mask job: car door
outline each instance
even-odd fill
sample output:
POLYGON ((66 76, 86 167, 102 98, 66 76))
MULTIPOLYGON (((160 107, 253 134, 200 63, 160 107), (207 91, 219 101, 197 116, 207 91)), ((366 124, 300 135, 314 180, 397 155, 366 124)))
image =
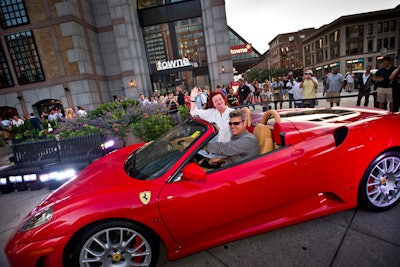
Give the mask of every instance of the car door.
POLYGON ((281 218, 285 216, 287 206, 298 198, 301 190, 304 169, 303 150, 297 150, 292 147, 285 147, 241 164, 209 172, 204 181, 181 180, 166 184, 159 194, 161 216, 173 236, 182 247, 194 244, 199 247, 216 242, 232 240, 245 233, 255 233, 277 223, 281 223, 281 218))

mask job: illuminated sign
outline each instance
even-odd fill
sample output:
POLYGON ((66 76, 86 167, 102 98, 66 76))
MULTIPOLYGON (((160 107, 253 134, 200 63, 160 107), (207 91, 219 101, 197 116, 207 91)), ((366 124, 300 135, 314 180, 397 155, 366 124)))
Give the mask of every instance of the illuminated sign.
POLYGON ((362 62, 365 60, 361 59, 356 59, 352 60, 347 60, 346 62, 347 64, 356 63, 362 62))
POLYGON ((232 55, 241 54, 249 53, 253 51, 252 45, 250 44, 243 44, 245 45, 240 45, 232 46, 231 45, 230 52, 232 55))
POLYGON ((169 61, 157 61, 156 63, 156 67, 158 71, 170 69, 179 68, 183 67, 190 66, 192 65, 188 58, 183 58, 181 59, 177 59, 169 61))

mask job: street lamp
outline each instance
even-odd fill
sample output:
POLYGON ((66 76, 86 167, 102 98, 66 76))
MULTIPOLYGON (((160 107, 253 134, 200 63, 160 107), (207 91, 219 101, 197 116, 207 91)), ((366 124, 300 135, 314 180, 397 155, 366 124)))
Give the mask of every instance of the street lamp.
POLYGON ((287 70, 288 66, 288 53, 289 49, 286 45, 286 47, 281 47, 282 62, 284 66, 281 67, 285 67, 287 70))

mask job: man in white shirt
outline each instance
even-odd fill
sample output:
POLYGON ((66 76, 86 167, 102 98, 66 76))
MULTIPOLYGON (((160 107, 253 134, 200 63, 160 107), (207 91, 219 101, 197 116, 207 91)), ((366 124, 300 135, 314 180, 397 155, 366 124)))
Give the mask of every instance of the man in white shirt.
POLYGON ((78 106, 78 110, 77 113, 79 117, 83 117, 87 116, 87 112, 86 111, 82 106, 78 106))
POLYGON ((24 124, 24 121, 21 119, 16 115, 14 115, 10 123, 13 127, 14 126, 18 127, 24 124))
POLYGON ((348 72, 347 71, 345 78, 347 82, 347 86, 346 84, 347 90, 348 92, 352 92, 354 89, 354 78, 352 72, 352 71, 348 72))
POLYGON ((205 93, 203 93, 201 88, 198 87, 199 93, 196 97, 195 99, 196 107, 201 110, 202 109, 207 109, 207 105, 208 97, 205 93))
POLYGON ((55 111, 55 109, 52 109, 50 112, 49 116, 48 114, 48 121, 50 121, 57 120, 58 116, 58 115, 55 111))

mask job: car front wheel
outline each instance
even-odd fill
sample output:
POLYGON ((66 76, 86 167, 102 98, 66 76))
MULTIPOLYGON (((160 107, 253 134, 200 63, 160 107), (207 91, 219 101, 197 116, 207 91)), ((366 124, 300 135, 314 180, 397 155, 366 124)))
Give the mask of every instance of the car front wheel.
POLYGON ((102 223, 91 228, 86 229, 80 237, 76 241, 72 255, 72 262, 73 266, 87 267, 96 266, 116 266, 120 267, 131 266, 156 266, 159 253, 159 242, 151 233, 142 227, 131 222, 123 221, 112 221, 102 223))
POLYGON ((383 154, 378 157, 370 164, 361 181, 359 188, 359 201, 362 206, 369 210, 376 211, 382 211, 390 209, 400 202, 400 152, 392 151, 383 154))

